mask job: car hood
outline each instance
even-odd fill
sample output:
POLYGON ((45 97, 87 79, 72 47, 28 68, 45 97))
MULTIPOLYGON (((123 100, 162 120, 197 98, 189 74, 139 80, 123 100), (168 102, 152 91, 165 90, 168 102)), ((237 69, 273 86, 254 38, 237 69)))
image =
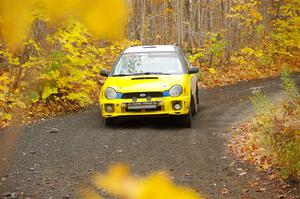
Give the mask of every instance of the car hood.
POLYGON ((187 77, 186 75, 145 75, 141 76, 136 76, 114 77, 109 77, 105 83, 105 87, 112 87, 118 92, 124 93, 133 92, 143 92, 160 91, 162 92, 170 89, 173 85, 178 84, 183 84, 183 83, 187 77))

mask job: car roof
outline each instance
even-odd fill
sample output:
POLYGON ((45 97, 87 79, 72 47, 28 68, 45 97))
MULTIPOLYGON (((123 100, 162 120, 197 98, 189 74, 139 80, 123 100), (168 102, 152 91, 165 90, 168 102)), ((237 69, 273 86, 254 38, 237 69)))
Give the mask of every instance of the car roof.
POLYGON ((174 45, 150 45, 146 46, 135 46, 127 48, 123 53, 135 53, 152 52, 174 52, 178 51, 178 47, 174 45))

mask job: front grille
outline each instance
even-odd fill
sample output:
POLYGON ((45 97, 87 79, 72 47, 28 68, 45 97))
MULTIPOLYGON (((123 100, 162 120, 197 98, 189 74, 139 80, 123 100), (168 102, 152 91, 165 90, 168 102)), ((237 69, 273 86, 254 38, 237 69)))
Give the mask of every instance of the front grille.
POLYGON ((132 93, 123 93, 122 98, 125 99, 140 98, 148 98, 146 97, 154 98, 158 98, 163 97, 163 93, 161 92, 136 92, 132 93))
POLYGON ((152 109, 138 109, 134 110, 130 109, 130 111, 127 107, 126 110, 125 108, 126 112, 149 112, 158 111, 162 111, 162 107, 160 106, 157 107, 152 109))

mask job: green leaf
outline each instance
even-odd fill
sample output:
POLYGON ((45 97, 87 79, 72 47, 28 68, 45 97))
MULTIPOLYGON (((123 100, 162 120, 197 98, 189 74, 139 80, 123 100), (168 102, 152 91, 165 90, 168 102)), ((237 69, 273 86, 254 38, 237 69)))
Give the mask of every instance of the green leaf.
POLYGON ((45 100, 46 99, 51 95, 53 94, 57 94, 58 92, 58 91, 57 87, 54 87, 46 86, 43 91, 42 98, 43 99, 45 100))

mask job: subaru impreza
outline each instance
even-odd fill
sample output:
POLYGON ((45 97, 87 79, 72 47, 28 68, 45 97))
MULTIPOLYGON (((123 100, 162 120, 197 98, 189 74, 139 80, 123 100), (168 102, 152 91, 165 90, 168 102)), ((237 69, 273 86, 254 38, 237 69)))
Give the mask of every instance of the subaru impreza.
POLYGON ((117 118, 132 116, 136 117, 149 116, 173 116, 179 118, 179 122, 185 127, 191 127, 192 123, 192 117, 197 111, 197 106, 199 102, 198 89, 198 76, 199 68, 191 66, 184 54, 178 46, 168 45, 155 45, 151 46, 137 46, 127 48, 119 57, 113 66, 111 71, 103 70, 99 71, 101 75, 107 77, 105 82, 101 89, 99 96, 100 107, 102 116, 106 125, 112 125, 117 118))

